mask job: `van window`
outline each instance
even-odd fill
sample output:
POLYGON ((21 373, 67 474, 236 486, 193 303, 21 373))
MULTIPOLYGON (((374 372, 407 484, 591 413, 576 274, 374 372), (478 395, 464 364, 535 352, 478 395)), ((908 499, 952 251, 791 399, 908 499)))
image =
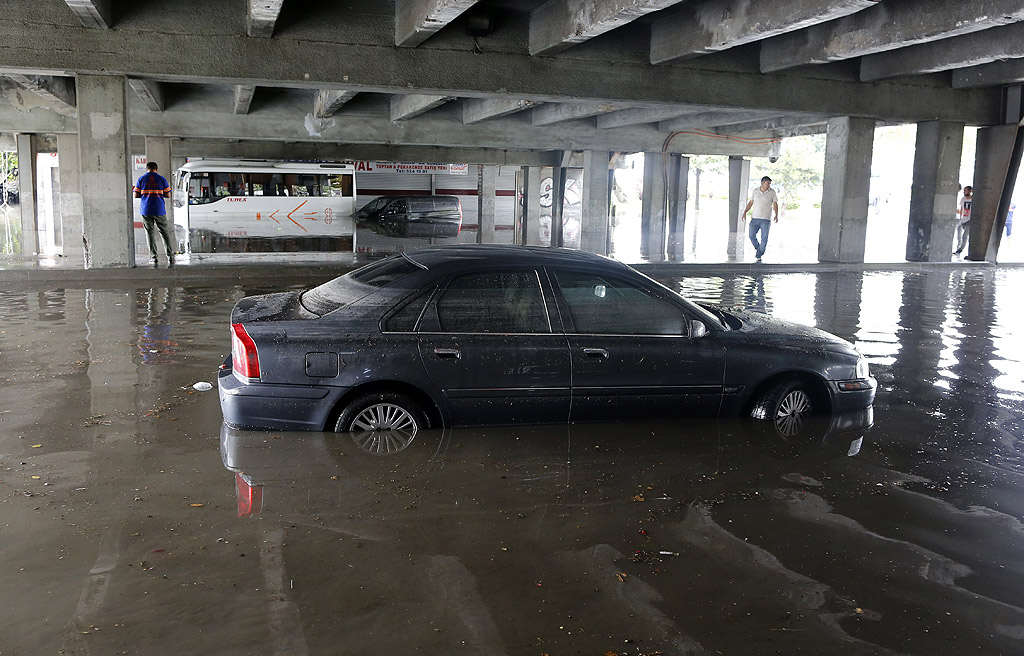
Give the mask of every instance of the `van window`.
POLYGON ((408 199, 408 206, 409 212, 416 213, 421 213, 432 212, 434 209, 434 202, 432 198, 428 197, 416 197, 408 199))

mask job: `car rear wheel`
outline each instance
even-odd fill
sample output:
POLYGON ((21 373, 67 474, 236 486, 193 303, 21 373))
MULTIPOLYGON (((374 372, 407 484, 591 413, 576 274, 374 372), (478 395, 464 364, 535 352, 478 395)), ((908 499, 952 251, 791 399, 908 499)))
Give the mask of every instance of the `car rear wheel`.
POLYGON ((775 384, 765 392, 751 410, 751 416, 756 419, 774 421, 781 436, 790 436, 798 434, 808 416, 815 411, 812 393, 806 384, 798 380, 788 380, 775 384))
POLYGON ((352 432, 371 433, 381 431, 388 431, 411 438, 418 430, 428 428, 429 424, 426 414, 417 403, 403 394, 383 392, 361 395, 346 406, 340 414, 335 426, 335 432, 352 432))

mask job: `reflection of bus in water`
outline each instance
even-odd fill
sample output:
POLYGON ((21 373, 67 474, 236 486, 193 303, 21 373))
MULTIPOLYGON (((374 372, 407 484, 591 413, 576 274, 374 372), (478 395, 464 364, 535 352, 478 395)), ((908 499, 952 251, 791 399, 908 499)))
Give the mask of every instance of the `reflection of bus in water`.
POLYGON ((350 216, 355 210, 355 172, 352 164, 290 162, 263 160, 195 159, 180 167, 173 195, 175 232, 179 251, 202 258, 205 254, 240 253, 352 252, 354 248, 354 223, 350 216))

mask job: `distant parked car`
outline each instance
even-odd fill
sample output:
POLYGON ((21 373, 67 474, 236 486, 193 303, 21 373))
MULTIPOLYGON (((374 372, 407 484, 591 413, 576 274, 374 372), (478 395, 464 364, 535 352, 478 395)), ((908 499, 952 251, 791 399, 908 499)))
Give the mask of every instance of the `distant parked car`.
POLYGON ((474 245, 423 248, 381 260, 308 290, 247 297, 237 303, 230 314, 232 350, 218 377, 222 412, 228 425, 244 428, 329 431, 417 430, 422 427, 670 418, 697 415, 745 415, 777 422, 810 414, 871 407, 876 387, 865 358, 849 343, 829 333, 750 312, 733 312, 693 303, 624 264, 581 251, 514 246, 474 245))
POLYGON ((455 196, 407 195, 403 196, 384 196, 376 198, 352 214, 356 220, 381 228, 387 234, 397 237, 431 237, 444 238, 457 236, 461 229, 463 216, 460 200, 455 196))

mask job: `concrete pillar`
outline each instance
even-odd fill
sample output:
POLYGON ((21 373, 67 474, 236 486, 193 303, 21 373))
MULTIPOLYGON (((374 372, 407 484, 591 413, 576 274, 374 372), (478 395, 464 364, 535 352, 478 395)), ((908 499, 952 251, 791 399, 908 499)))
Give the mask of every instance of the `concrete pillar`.
POLYGON ((134 266, 134 237, 131 195, 132 180, 130 165, 127 94, 128 85, 124 76, 81 74, 77 76, 77 90, 85 236, 85 268, 122 268, 134 266))
POLYGON ((480 165, 478 169, 478 222, 477 243, 495 243, 495 203, 497 172, 498 167, 480 165))
POLYGON ((1020 128, 1013 124, 978 129, 973 186, 974 198, 972 207, 967 259, 975 261, 988 261, 995 262, 1002 230, 1005 226, 1006 212, 1020 162, 1020 128), (1006 202, 1001 202, 1005 194, 1006 202))
POLYGON ((611 186, 609 166, 610 153, 606 151, 588 151, 583 152, 583 191, 584 195, 582 221, 581 250, 604 255, 608 255, 609 227, 609 215, 611 186))
POLYGON ((57 134, 57 142, 59 162, 60 202, 60 211, 62 218, 63 254, 67 267, 84 268, 82 191, 81 186, 81 168, 79 158, 79 139, 77 134, 57 134))
POLYGON ((651 261, 664 261, 666 257, 667 237, 666 206, 666 176, 665 163, 661 152, 646 152, 644 159, 643 193, 641 213, 641 256, 651 261))
POLYGON ((524 192, 523 199, 523 237, 525 245, 537 246, 541 244, 540 235, 540 191, 542 172, 541 167, 522 167, 524 192))
POLYGON ((742 213, 749 199, 748 194, 750 186, 750 161, 740 156, 729 156, 729 240, 727 246, 727 256, 733 260, 744 260, 745 249, 748 242, 747 233, 747 224, 741 221, 742 213))
POLYGON ((841 117, 828 120, 823 187, 823 196, 818 251, 819 262, 863 263, 865 249, 871 164, 875 122, 870 119, 841 117))
POLYGON ((34 136, 30 134, 16 134, 18 158, 18 178, 20 201, 22 234, 21 239, 21 255, 26 256, 32 256, 38 253, 37 204, 37 153, 34 136))
POLYGON ((931 262, 950 261, 956 222, 956 208, 960 162, 962 153, 964 124, 960 123, 929 121, 918 123, 906 251, 906 260, 931 262))
POLYGON ((682 259, 685 253, 684 235, 686 218, 686 201, 688 193, 689 158, 675 154, 669 156, 668 176, 669 180, 668 195, 668 257, 675 260, 682 259))
POLYGON ((146 156, 147 162, 156 162, 158 165, 158 173, 171 181, 173 174, 170 140, 170 137, 146 137, 145 142, 146 156))
POLYGON ((551 218, 551 234, 549 246, 554 247, 564 247, 564 208, 566 173, 565 166, 554 166, 552 170, 552 195, 551 218))

